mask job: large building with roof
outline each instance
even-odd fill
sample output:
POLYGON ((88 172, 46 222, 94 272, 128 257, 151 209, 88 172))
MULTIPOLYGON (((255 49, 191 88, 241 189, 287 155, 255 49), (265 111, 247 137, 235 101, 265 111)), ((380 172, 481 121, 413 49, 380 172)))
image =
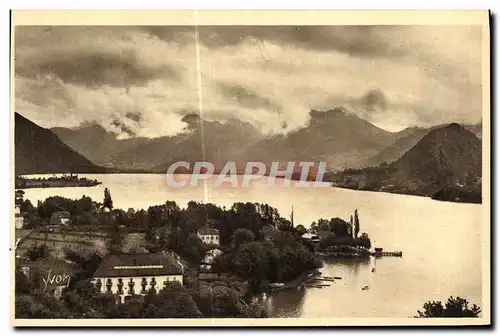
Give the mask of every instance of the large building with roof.
POLYGON ((175 256, 165 252, 158 253, 150 253, 109 255, 105 257, 95 273, 92 281, 102 293, 114 294, 119 296, 122 303, 127 296, 136 295, 146 295, 151 289, 160 290, 166 286, 168 282, 176 282, 183 284, 184 265, 175 256))
POLYGON ((203 243, 211 245, 219 245, 220 243, 220 237, 219 232, 217 229, 210 227, 201 227, 197 232, 198 237, 203 241, 203 243))

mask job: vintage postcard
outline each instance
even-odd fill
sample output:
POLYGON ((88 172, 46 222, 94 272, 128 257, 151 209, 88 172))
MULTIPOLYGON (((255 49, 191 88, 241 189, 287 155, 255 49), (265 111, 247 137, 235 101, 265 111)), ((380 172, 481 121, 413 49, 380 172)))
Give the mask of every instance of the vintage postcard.
POLYGON ((12 11, 11 48, 12 136, 11 309, 13 326, 313 326, 490 325, 490 52, 489 13, 485 11, 257 11, 12 11))

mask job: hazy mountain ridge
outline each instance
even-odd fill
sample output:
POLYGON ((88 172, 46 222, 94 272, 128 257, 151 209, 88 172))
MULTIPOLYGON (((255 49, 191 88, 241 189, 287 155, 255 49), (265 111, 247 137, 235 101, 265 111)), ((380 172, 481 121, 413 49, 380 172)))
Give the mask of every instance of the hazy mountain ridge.
POLYGON ((106 169, 98 166, 63 142, 59 137, 49 130, 41 127, 15 112, 15 175, 22 174, 64 173, 76 172, 83 173, 101 173, 106 171, 106 169))
POLYGON ((342 108, 337 108, 326 112, 311 110, 310 115, 310 121, 306 126, 290 133, 261 140, 244 153, 248 159, 267 162, 278 161, 312 161, 317 162, 324 161, 328 163, 329 169, 340 170, 350 167, 358 167, 363 166, 365 160, 391 144, 401 135, 397 133, 392 133, 377 127, 342 108))
POLYGON ((474 193, 475 198, 479 197, 480 203, 480 194, 482 170, 482 155, 481 140, 473 133, 458 124, 454 123, 447 126, 432 129, 414 146, 395 162, 377 167, 357 170, 348 170, 335 174, 330 174, 327 178, 337 186, 346 188, 399 193, 427 196, 433 196, 439 191, 457 188, 467 192, 474 193))
MULTIPOLYGON (((273 162, 303 161, 326 162, 329 170, 339 171, 349 168, 360 168, 393 162, 399 158, 411 148, 427 133, 428 129, 417 127, 410 127, 398 132, 390 132, 377 127, 343 108, 336 108, 326 111, 311 110, 309 124, 290 133, 265 136, 251 124, 232 118, 223 123, 216 121, 206 121, 196 114, 188 114, 182 119, 186 124, 185 131, 177 135, 154 138, 140 138, 120 139, 97 124, 86 125, 78 129, 56 128, 52 129, 66 143, 98 164, 108 167, 114 167, 125 170, 136 169, 155 172, 165 172, 169 165, 177 161, 210 161, 219 169, 228 161, 235 161, 239 169, 243 169, 247 161, 260 161, 269 165, 273 162)), ((480 130, 480 125, 473 125, 475 130, 480 130)))
POLYGON ((274 161, 333 161, 370 166, 372 167, 329 172, 325 178, 340 187, 428 196, 433 196, 440 192, 441 198, 454 197, 457 193, 466 198, 474 191, 474 200, 480 198, 482 141, 470 129, 481 132, 481 125, 460 125, 455 123, 428 129, 414 127, 395 133, 385 131, 341 109, 336 109, 325 112, 311 111, 311 120, 307 126, 289 134, 265 137, 251 125, 235 119, 222 123, 215 121, 205 121, 196 115, 185 116, 186 127, 184 132, 175 136, 148 139, 138 138, 120 140, 97 125, 87 125, 79 129, 53 128, 56 132, 74 147, 81 147, 107 164, 107 168, 99 167, 61 141, 58 136, 49 130, 40 127, 16 113, 15 126, 16 174, 72 172, 91 173, 134 171, 164 173, 171 164, 177 161, 186 161, 192 163, 202 160, 212 162, 218 171, 227 161, 237 161, 241 170, 247 161, 259 161, 269 164, 274 161), (376 154, 367 156, 371 151, 376 154))
POLYGON ((76 129, 72 129, 61 127, 56 127, 51 129, 58 137, 71 147, 97 164, 105 166, 112 167, 112 162, 110 162, 110 158, 120 152, 140 145, 146 143, 149 139, 141 137, 126 139, 117 139, 116 135, 107 131, 97 123, 93 123, 76 129))
POLYGON ((125 170, 132 169, 137 169, 155 172, 165 172, 169 165, 177 161, 186 161, 190 162, 203 161, 209 161, 218 166, 233 158, 246 148, 262 138, 262 134, 254 126, 236 119, 230 119, 223 123, 216 121, 205 121, 195 114, 189 114, 182 119, 186 124, 185 131, 177 135, 154 138, 142 138, 118 139, 112 134, 94 126, 90 129, 86 128, 74 129, 58 128, 54 130, 73 148, 86 153, 97 162, 108 167, 114 167, 125 170), (92 137, 91 132, 95 133, 92 137))

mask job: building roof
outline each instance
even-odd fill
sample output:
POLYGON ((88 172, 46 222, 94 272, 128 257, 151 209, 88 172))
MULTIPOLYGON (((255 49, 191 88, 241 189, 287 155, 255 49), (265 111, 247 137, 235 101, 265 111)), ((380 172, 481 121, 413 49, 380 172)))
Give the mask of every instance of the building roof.
POLYGON ((169 255, 163 252, 157 253, 123 254, 106 255, 94 274, 95 278, 104 277, 126 277, 149 276, 174 275, 178 275, 183 273, 181 264, 169 255))
POLYGON ((314 240, 318 240, 321 238, 317 235, 309 233, 306 233, 301 236, 301 237, 305 239, 314 240))
POLYGON ((29 273, 32 274, 35 272, 39 272, 41 276, 45 277, 49 274, 54 275, 67 274, 72 275, 80 269, 73 263, 64 260, 56 259, 41 259, 34 261, 25 260, 19 259, 21 260, 16 260, 16 265, 19 265, 21 267, 29 267, 30 269, 29 273))
POLYGON ((198 230, 198 234, 203 235, 219 235, 219 230, 216 229, 211 227, 203 227, 198 230))

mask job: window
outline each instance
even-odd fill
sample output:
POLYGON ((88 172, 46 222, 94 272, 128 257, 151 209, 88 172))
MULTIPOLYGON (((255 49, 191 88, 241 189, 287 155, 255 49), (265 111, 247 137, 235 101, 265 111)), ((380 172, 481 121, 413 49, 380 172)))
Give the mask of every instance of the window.
POLYGON ((95 284, 99 292, 101 292, 102 288, 102 283, 101 279, 97 279, 97 282, 96 280, 95 284))
POLYGON ((111 279, 107 279, 106 284, 107 289, 106 292, 107 294, 111 294, 112 292, 112 281, 111 279))
POLYGON ((155 278, 153 277, 151 280, 151 289, 156 290, 155 286, 156 286, 157 283, 155 278))
POLYGON ((130 280, 128 284, 129 285, 129 289, 128 294, 132 294, 131 295, 135 294, 135 292, 134 288, 135 282, 134 283, 133 278, 130 278, 130 280))
POLYGON ((124 284, 122 279, 120 279, 122 278, 118 279, 118 283, 117 285, 118 289, 117 294, 123 294, 123 286, 124 284))

